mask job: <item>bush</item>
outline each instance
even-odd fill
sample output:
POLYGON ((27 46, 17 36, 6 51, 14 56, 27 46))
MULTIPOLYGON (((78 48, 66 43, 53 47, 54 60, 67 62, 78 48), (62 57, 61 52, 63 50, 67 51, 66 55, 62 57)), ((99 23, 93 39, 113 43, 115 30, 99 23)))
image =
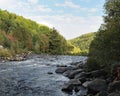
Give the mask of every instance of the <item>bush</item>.
POLYGON ((0 49, 0 57, 12 57, 12 54, 10 50, 6 49, 0 49))
POLYGON ((87 61, 87 67, 89 71, 93 70, 97 70, 101 68, 100 64, 99 64, 95 58, 89 57, 87 61))

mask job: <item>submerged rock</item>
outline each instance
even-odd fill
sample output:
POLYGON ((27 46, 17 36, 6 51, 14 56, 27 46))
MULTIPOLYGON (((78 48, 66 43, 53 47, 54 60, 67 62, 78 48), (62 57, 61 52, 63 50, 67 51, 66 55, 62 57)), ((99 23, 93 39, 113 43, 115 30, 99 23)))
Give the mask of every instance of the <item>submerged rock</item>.
POLYGON ((67 67, 67 65, 57 65, 57 67, 67 67))
POLYGON ((53 72, 49 72, 46 74, 50 74, 49 75, 53 74, 53 72))

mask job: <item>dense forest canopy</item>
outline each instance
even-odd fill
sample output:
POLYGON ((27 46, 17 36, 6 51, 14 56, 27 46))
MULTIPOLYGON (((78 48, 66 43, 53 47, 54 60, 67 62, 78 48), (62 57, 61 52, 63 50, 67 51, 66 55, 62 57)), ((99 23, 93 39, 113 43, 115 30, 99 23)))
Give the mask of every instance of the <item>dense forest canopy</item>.
POLYGON ((89 52, 89 47, 91 43, 95 36, 96 32, 90 32, 92 33, 88 33, 73 39, 69 40, 70 41, 72 45, 77 46, 75 47, 79 48, 80 52, 79 50, 79 53, 76 54, 83 55, 87 55, 89 52))
POLYGON ((112 64, 116 62, 120 62, 120 0, 106 0, 106 2, 104 6, 106 15, 104 17, 104 24, 102 24, 100 28, 98 33, 97 33, 95 38, 91 44, 90 47, 90 51, 89 56, 90 56, 88 60, 88 65, 92 68, 94 69, 104 67, 102 66, 108 67, 112 64), (96 66, 98 67, 93 67, 96 66))
POLYGON ((31 51, 36 53, 40 53, 57 54, 65 54, 70 51, 69 50, 70 44, 68 44, 64 37, 61 35, 59 33, 55 28, 50 28, 47 26, 41 24, 37 24, 37 23, 31 20, 25 18, 21 16, 17 16, 16 14, 10 13, 7 11, 0 10, 0 46, 2 46, 5 48, 0 50, 0 55, 2 56, 7 55, 9 56, 13 54, 25 52, 31 51))

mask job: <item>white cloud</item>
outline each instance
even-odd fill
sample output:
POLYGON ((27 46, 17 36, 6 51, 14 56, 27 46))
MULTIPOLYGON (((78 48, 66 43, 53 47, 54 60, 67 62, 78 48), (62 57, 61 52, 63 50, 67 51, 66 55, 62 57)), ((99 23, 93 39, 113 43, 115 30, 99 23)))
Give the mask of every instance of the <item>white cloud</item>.
POLYGON ((16 0, 0 0, 0 8, 1 8, 6 10, 12 8, 16 2, 16 0))
POLYGON ((92 1, 90 0, 79 0, 81 1, 89 3, 92 1))
MULTIPOLYGON (((98 10, 97 6, 96 8, 94 8, 82 7, 79 5, 73 3, 73 2, 67 0, 62 4, 56 3, 55 6, 62 7, 67 7, 75 9, 78 9, 76 10, 80 12, 81 11, 86 11, 92 13, 99 11, 98 10)), ((87 0, 87 2, 90 2, 92 0, 87 0)))
POLYGON ((52 12, 52 8, 51 10, 50 8, 49 8, 41 5, 37 6, 37 10, 43 12, 52 12))
POLYGON ((76 4, 72 3, 74 2, 69 1, 65 1, 64 4, 58 4, 58 3, 54 5, 57 6, 68 7, 78 9, 80 6, 76 4))
POLYGON ((37 4, 38 2, 38 0, 28 0, 29 3, 33 4, 37 4))
POLYGON ((97 12, 98 10, 98 8, 92 8, 88 11, 91 12, 97 12))
POLYGON ((44 13, 48 13, 54 11, 52 9, 46 6, 42 5, 41 6, 38 2, 38 0, 29 0, 26 2, 14 0, 8 0, 10 1, 6 0, 0 0, 0 8, 5 10, 9 10, 8 11, 17 13, 19 15, 30 14, 40 12, 44 13))
POLYGON ((55 16, 28 16, 28 18, 30 18, 34 20, 39 22, 40 23, 46 24, 51 27, 55 27, 62 35, 68 39, 76 37, 86 33, 93 32, 97 31, 102 23, 103 22, 102 17, 96 16, 82 17, 78 17, 70 15, 68 16, 69 15, 65 15, 61 16, 57 15, 55 16))

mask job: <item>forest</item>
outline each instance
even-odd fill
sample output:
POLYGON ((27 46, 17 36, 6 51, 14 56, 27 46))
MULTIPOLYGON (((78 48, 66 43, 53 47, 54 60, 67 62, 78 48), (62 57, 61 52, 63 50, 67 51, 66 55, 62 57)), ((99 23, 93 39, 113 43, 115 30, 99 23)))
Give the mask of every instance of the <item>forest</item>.
POLYGON ((35 52, 33 53, 38 53, 57 54, 65 54, 69 53, 74 49, 70 49, 73 48, 71 44, 69 44, 65 38, 61 35, 59 33, 55 28, 49 28, 48 26, 41 24, 36 23, 36 22, 29 19, 27 19, 21 16, 19 16, 13 13, 9 13, 8 11, 4 10, 0 10, 0 47, 1 45, 0 55, 1 57, 8 56, 8 57, 12 56, 16 54, 26 53, 30 51, 35 52))
POLYGON ((108 68, 107 69, 109 73, 112 69, 110 68, 114 68, 111 66, 119 65, 120 61, 120 1, 118 0, 106 0, 106 2, 104 6, 105 11, 104 22, 101 26, 96 34, 95 38, 94 39, 90 45, 89 54, 88 62, 87 62, 90 69, 93 70, 104 68, 108 68))
POLYGON ((70 41, 72 45, 77 46, 75 47, 79 48, 80 51, 76 54, 84 56, 83 55, 85 55, 85 56, 88 55, 89 51, 89 47, 96 34, 96 32, 89 32, 91 33, 84 34, 80 36, 73 39, 69 40, 70 41))

